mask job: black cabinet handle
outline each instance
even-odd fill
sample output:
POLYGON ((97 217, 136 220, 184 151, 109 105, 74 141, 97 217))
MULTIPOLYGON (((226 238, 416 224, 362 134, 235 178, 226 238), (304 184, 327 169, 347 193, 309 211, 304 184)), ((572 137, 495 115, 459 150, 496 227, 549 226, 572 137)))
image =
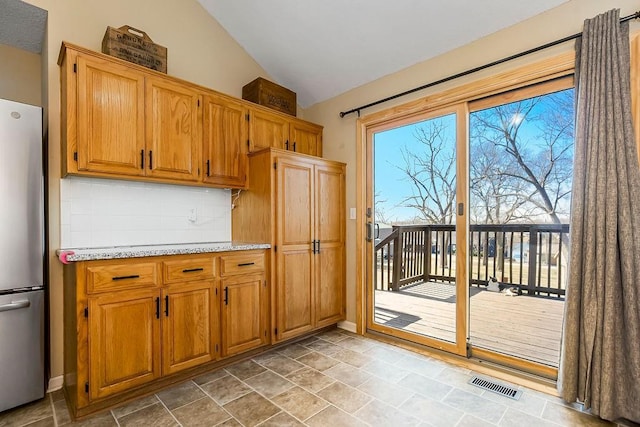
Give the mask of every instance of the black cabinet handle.
POLYGON ((160 317, 160 299, 158 296, 156 299, 156 318, 159 319, 160 317))
POLYGON ((255 262, 250 262, 246 263, 242 263, 238 264, 238 267, 248 266, 253 265, 255 265, 255 262))
POLYGON ((168 317, 169 315, 169 297, 167 294, 165 297, 165 316, 168 317))
POLYGON ((149 168, 150 170, 153 169, 153 163, 152 150, 150 150, 149 153, 149 168))
POLYGON ((320 252, 320 240, 316 240, 317 246, 316 253, 319 254, 320 252))
POLYGON ((206 172, 208 178, 210 175, 210 160, 207 160, 206 165, 206 172))
POLYGON ((224 301, 225 305, 228 305, 228 287, 225 287, 224 290, 224 301))
POLYGON ((296 142, 294 142, 293 145, 293 151, 296 152, 296 142))
POLYGON ((312 243, 312 253, 315 254, 316 252, 316 240, 313 240, 312 243))
POLYGON ((188 269, 183 269, 182 272, 184 273, 195 272, 202 271, 205 269, 203 268, 192 268, 188 269))
POLYGON ((288 150, 289 150, 289 140, 286 140, 285 145, 285 149, 288 150))
POLYGON ((114 281, 130 279, 135 279, 141 277, 138 275, 129 275, 127 276, 116 276, 112 277, 113 282, 114 281))
POLYGON ((144 154, 144 150, 141 150, 140 154, 141 168, 142 169, 144 169, 144 162, 145 158, 144 154))

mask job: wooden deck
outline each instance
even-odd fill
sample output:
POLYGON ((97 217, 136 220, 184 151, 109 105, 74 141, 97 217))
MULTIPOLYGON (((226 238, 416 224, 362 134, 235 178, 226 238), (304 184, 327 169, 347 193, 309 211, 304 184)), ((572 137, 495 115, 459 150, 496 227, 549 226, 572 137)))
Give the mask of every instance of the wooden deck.
MULTIPOLYGON (((546 298, 527 296, 508 296, 501 293, 487 291, 483 288, 470 287, 470 341, 473 346, 490 350, 555 367, 558 367, 564 301, 556 298, 546 298)), ((455 288, 453 284, 434 282, 424 282, 408 286, 397 292, 375 291, 375 322, 381 324, 452 342, 455 340, 455 288)))

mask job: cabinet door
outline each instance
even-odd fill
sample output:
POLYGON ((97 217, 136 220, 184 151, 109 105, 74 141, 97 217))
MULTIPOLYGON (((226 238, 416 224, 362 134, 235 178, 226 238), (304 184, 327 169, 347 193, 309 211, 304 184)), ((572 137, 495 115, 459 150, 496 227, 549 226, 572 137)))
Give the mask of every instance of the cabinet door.
POLYGON ((201 136, 200 127, 201 121, 200 106, 201 95, 191 88, 169 81, 148 77, 146 84, 146 145, 148 153, 146 166, 147 176, 193 181, 198 180, 200 170, 201 136))
POLYGON ((77 69, 77 170, 85 171, 131 175, 144 175, 143 163, 144 159, 144 78, 138 72, 132 72, 120 65, 78 56, 77 69))
POLYGON ((278 157, 276 161, 276 201, 276 242, 278 249, 276 253, 276 272, 278 279, 276 286, 278 340, 286 339, 308 331, 313 327, 315 298, 312 288, 312 274, 314 267, 313 263, 312 244, 314 228, 313 199, 313 165, 301 159, 290 159, 286 157, 278 157))
POLYGON ((151 381, 161 375, 160 356, 160 345, 159 292, 153 289, 120 291, 89 298, 88 302, 89 308, 89 355, 90 365, 89 396, 91 400, 109 396, 151 381))
POLYGON ((258 110, 250 109, 249 129, 250 151, 252 152, 271 147, 276 148, 284 148, 288 145, 289 133, 289 121, 281 116, 258 110))
POLYGON ((219 315, 216 291, 213 281, 174 284, 163 291, 162 311, 161 316, 163 320, 162 328, 163 342, 163 374, 169 374, 213 360, 217 359, 219 322, 219 315))
POLYGON ((204 102, 203 135, 204 143, 203 162, 204 182, 235 187, 245 187, 246 177, 248 143, 248 131, 246 122, 247 108, 240 103, 222 97, 206 96, 204 102))
POLYGON ((223 356, 230 356, 267 344, 266 311, 266 282, 262 273, 252 275, 243 275, 222 279, 221 284, 223 297, 222 308, 222 350, 223 356))
POLYGON ((289 141, 290 143, 288 149, 298 153, 307 154, 315 156, 322 156, 322 127, 298 120, 292 120, 290 124, 290 132, 289 141))
POLYGON ((315 282, 316 298, 316 326, 321 327, 331 324, 343 319, 345 314, 345 234, 345 173, 344 168, 330 165, 317 165, 315 171, 315 215, 316 237, 319 241, 318 251, 315 256, 316 262, 315 282))

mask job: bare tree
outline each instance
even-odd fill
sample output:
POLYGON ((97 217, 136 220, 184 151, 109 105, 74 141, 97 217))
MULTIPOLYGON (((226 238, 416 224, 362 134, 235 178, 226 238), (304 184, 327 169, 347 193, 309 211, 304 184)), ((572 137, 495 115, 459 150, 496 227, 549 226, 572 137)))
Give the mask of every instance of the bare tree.
MULTIPOLYGON (((531 221, 542 216, 557 224, 562 223, 561 216, 568 214, 572 172, 573 132, 573 91, 562 91, 507 104, 473 113, 470 120, 471 136, 471 203, 475 208, 475 220, 482 223, 499 224, 520 221, 531 221), (524 123, 531 125, 523 129, 524 123)), ((496 233, 495 249, 498 267, 502 266, 504 253, 502 233, 496 233)), ((488 251, 484 251, 485 259, 488 251)))
MULTIPOLYGON (((471 117, 472 150, 485 150, 499 159, 491 166, 496 168, 492 173, 494 181, 504 183, 501 193, 490 195, 496 205, 505 204, 510 207, 496 218, 497 210, 493 210, 494 219, 502 223, 524 218, 530 219, 543 215, 555 223, 561 223, 560 216, 568 213, 569 205, 568 201, 571 188, 573 142, 573 95, 571 91, 563 91, 543 96, 531 98, 473 113, 471 117), (535 123, 536 133, 521 131, 524 122, 535 123), (539 105, 544 101, 544 107, 539 105)), ((482 186, 477 181, 470 191, 482 200, 488 201, 486 193, 482 193, 482 186)), ((473 159, 472 164, 487 156, 482 156, 473 159)), ((489 223, 492 219, 487 215, 484 219, 489 223)))
POLYGON ((374 206, 375 222, 379 223, 391 224, 391 219, 385 207, 388 199, 383 199, 379 191, 374 194, 374 206))
POLYGON ((406 145, 401 148, 403 166, 396 166, 403 171, 407 179, 412 185, 413 194, 402 199, 401 206, 415 208, 421 220, 434 224, 449 224, 453 223, 455 212, 456 190, 456 164, 455 141, 447 138, 446 126, 440 121, 432 120, 414 129, 414 139, 420 143, 422 150, 408 149, 406 145))

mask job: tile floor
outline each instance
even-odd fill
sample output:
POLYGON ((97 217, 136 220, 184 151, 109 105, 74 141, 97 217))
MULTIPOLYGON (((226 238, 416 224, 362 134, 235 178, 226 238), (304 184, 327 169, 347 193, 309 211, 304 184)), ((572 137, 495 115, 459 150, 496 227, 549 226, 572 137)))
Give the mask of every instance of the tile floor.
POLYGON ((61 391, 51 393, 41 401, 0 414, 0 426, 26 426, 35 427, 72 425, 93 426, 282 426, 466 426, 581 426, 612 425, 566 406, 560 399, 525 388, 519 402, 466 384, 473 372, 393 346, 336 329, 201 376, 150 396, 72 424, 61 391))

